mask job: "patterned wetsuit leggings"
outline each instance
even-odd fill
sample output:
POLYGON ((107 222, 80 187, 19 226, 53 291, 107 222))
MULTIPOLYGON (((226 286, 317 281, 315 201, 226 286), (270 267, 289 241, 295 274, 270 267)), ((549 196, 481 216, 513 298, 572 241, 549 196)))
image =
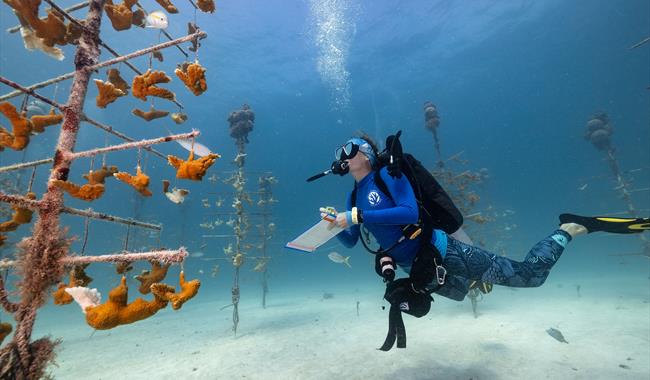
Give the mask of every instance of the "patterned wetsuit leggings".
POLYGON ((444 266, 448 270, 448 275, 500 285, 515 287, 537 287, 543 284, 548 276, 551 269, 561 255, 567 243, 571 240, 571 236, 566 232, 561 230, 557 230, 548 237, 540 241, 529 251, 524 260, 520 262, 488 252, 478 247, 471 246, 449 237, 444 266))

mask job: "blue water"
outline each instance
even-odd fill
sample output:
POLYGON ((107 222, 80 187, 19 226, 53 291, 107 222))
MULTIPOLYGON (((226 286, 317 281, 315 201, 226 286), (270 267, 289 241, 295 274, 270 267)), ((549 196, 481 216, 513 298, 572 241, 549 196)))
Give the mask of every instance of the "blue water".
MULTIPOLYGON (((554 229, 558 213, 603 214, 626 211, 603 155, 583 139, 584 126, 595 111, 606 111, 614 127, 613 143, 622 170, 644 169, 633 173, 632 189, 650 187, 650 43, 630 51, 629 47, 649 36, 650 24, 649 1, 464 1, 262 1, 218 1, 216 14, 196 14, 197 24, 208 33, 196 57, 207 70, 208 92, 195 98, 171 72, 185 58, 174 47, 164 51, 165 62, 154 61, 153 68, 166 71, 174 79, 167 87, 174 91, 190 119, 181 126, 166 119, 146 123, 129 112, 136 107, 146 110, 149 104, 128 96, 100 110, 93 104, 97 89, 91 81, 85 107, 87 115, 136 139, 200 129, 199 141, 223 156, 207 173, 226 178, 237 150, 228 132, 227 115, 245 103, 250 104, 257 118, 249 139, 245 169, 249 174, 248 191, 257 191, 257 174, 269 170, 280 180, 274 187, 273 219, 278 231, 270 242, 270 289, 312 288, 326 291, 331 284, 359 283, 379 285, 368 256, 359 248, 348 251, 334 242, 313 254, 303 255, 283 249, 284 244, 318 220, 318 207, 328 204, 342 209, 353 179, 330 176, 308 184, 304 179, 330 166, 335 148, 360 129, 380 140, 401 128, 403 147, 433 169, 436 158, 431 134, 424 128, 422 105, 428 100, 436 104, 441 115, 440 138, 443 158, 462 151, 467 164, 456 166, 455 171, 488 169, 489 179, 475 188, 481 197, 477 210, 513 210, 491 225, 474 227, 492 229, 485 241, 487 248, 506 247, 509 257, 521 259, 531 245, 554 229), (354 271, 344 271, 326 258, 330 250, 353 256, 354 271)), ((202 229, 197 224, 212 220, 217 196, 225 198, 221 211, 230 211, 232 187, 223 183, 174 181, 174 171, 164 160, 143 151, 139 160, 152 181, 153 197, 144 199, 127 186, 109 179, 105 196, 90 205, 94 210, 165 225, 160 243, 171 249, 182 245, 206 258, 223 258, 222 250, 230 240, 203 238, 203 234, 230 234, 230 228, 202 229), (172 205, 161 192, 162 178, 191 191, 184 205, 172 205), (201 206, 206 197, 213 207, 201 206)), ((570 281, 579 274, 648 277, 650 261, 643 257, 612 258, 609 254, 639 252, 641 245, 637 236, 590 236, 569 246, 581 255, 564 255, 551 278, 570 281)), ((73 70, 73 48, 63 47, 67 59, 59 63, 39 52, 27 52, 17 34, 1 33, 0 38, 0 74, 26 86, 73 70)), ((217 278, 208 276, 215 261, 189 258, 184 269, 195 278, 201 269, 202 291, 194 302, 208 302, 214 297, 229 298, 232 277, 230 265, 223 261, 217 278)), ((121 54, 165 41, 156 30, 135 28, 117 33, 104 17, 101 38, 121 54)), ((121 251, 127 228, 92 220, 86 254, 100 254, 121 251)), ((57 141, 57 126, 36 137, 24 152, 0 152, 1 165, 50 157, 57 141)), ((82 124, 75 150, 79 151, 121 142, 88 124, 82 124)), ((181 13, 169 16, 169 35, 183 36, 194 13, 187 1, 175 0, 181 13)), ((93 265, 89 271, 104 294, 119 280, 109 265, 93 265)), ((130 151, 107 155, 106 163, 134 173, 139 153, 130 151)), ((149 249, 156 245, 157 237, 139 229, 130 232, 131 250, 149 249)), ((61 221, 77 239, 71 247, 75 253, 81 248, 82 218, 66 216, 61 221)), ((241 297, 256 298, 259 275, 245 266, 241 281, 252 290, 241 297)), ((38 91, 64 104, 71 81, 38 91)), ((643 216, 650 212, 650 196, 647 190, 633 193, 632 201, 643 216)), ((73 164, 70 180, 80 183, 91 162, 84 158, 73 164)), ((34 190, 41 196, 50 170, 48 164, 37 169, 34 190)), ((17 23, 5 3, 0 8, 0 31, 17 23)), ((155 148, 184 158, 187 152, 173 142, 155 148)), ((156 98, 155 107, 176 113, 177 106, 156 98)), ((89 204, 66 197, 66 205, 86 209, 89 204)), ((131 61, 143 72, 148 66, 147 56, 131 61)), ((10 239, 10 243, 30 234, 23 226, 10 239)), ((134 74, 123 64, 118 67, 129 83, 134 74)), ((141 1, 148 11, 160 8, 154 1, 141 1)), ((23 189, 32 171, 20 172, 23 189)), ((12 248, 4 246, 2 257, 12 257, 12 248)), ((61 6, 73 5, 76 1, 58 1, 61 6)), ((104 68, 94 78, 106 79, 104 68)), ((135 273, 148 266, 137 263, 135 273)), ((112 58, 104 50, 100 60, 112 58)), ((22 97, 11 100, 18 106, 22 97)))

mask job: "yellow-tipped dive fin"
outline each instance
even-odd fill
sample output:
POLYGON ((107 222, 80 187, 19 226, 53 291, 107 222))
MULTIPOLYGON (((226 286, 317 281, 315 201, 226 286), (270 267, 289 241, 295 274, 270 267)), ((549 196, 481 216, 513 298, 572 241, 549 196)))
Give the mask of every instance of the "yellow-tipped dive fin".
POLYGON ((599 231, 612 233, 623 234, 639 233, 645 231, 650 230, 650 218, 623 218, 599 216, 600 217, 588 217, 571 214, 560 214, 560 223, 575 223, 584 226, 588 231, 590 233, 599 231))

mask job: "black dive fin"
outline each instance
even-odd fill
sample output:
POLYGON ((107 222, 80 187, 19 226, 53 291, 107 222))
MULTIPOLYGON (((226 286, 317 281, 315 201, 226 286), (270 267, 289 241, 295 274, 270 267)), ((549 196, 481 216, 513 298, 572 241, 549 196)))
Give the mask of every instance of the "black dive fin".
POLYGON ((645 231, 650 230, 650 218, 628 218, 606 217, 602 216, 598 217, 588 217, 571 214, 561 214, 559 218, 561 223, 575 223, 584 226, 588 231, 590 233, 599 231, 612 233, 623 234, 639 233, 645 231))

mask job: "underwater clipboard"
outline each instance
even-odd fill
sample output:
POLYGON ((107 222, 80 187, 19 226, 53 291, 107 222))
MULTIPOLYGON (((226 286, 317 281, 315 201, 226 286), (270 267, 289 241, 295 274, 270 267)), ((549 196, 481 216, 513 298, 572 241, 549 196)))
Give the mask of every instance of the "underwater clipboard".
POLYGON ((296 250, 306 252, 312 252, 342 231, 343 229, 339 227, 331 227, 330 225, 336 215, 329 214, 306 231, 293 240, 287 243, 285 247, 296 250))

